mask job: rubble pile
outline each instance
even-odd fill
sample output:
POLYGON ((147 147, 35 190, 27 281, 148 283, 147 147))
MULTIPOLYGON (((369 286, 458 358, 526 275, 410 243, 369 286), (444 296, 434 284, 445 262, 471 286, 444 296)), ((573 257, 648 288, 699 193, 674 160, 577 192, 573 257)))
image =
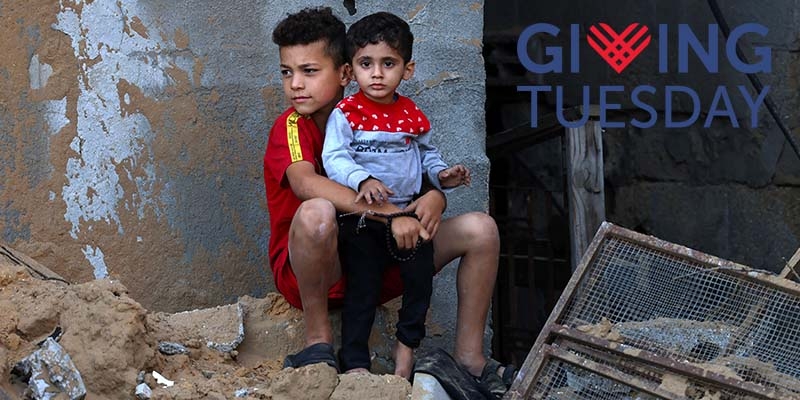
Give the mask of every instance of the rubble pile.
MULTIPOLYGON (((407 399, 412 388, 404 379, 391 375, 337 375, 335 369, 322 364, 296 369, 282 369, 282 358, 303 346, 303 325, 301 312, 291 307, 280 295, 273 293, 262 299, 245 297, 235 304, 208 309, 171 314, 149 312, 129 296, 125 287, 118 281, 107 279, 71 285, 57 278, 36 276, 25 265, 0 256, 0 399, 232 399, 294 399, 298 398, 333 399, 407 399)), ((384 331, 373 332, 372 346, 376 353, 374 371, 386 373, 392 321, 389 313, 384 310, 378 316, 384 331)))

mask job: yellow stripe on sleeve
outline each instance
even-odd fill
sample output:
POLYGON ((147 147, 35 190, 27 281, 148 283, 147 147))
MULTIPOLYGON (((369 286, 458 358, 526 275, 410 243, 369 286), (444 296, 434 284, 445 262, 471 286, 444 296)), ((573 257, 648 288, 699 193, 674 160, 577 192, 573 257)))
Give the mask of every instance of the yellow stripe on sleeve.
POLYGON ((287 118, 286 127, 287 125, 287 140, 292 162, 303 160, 303 155, 299 139, 299 135, 297 122, 300 117, 300 113, 294 112, 287 118))

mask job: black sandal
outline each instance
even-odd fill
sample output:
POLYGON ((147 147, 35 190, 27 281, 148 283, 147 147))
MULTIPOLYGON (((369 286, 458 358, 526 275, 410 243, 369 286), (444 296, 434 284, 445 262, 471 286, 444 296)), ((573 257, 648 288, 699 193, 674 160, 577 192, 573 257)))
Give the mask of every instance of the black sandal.
POLYGON ((436 348, 429 351, 417 358, 412 375, 412 379, 415 373, 425 373, 435 377, 450 398, 454 400, 490 400, 494 398, 494 394, 489 392, 488 388, 484 385, 480 384, 475 377, 471 375, 468 371, 457 363, 453 357, 441 348, 436 348))
POLYGON ((496 360, 489 358, 482 371, 480 377, 475 378, 488 389, 497 399, 501 399, 510 388, 516 375, 516 369, 512 364, 502 365, 496 360), (502 375, 497 374, 500 367, 505 367, 502 375))
POLYGON ((339 373, 339 367, 334 353, 334 349, 332 345, 327 343, 318 343, 307 347, 299 352, 298 353, 286 356, 283 364, 283 368, 287 368, 289 367, 296 368, 319 363, 324 363, 334 368, 339 373))

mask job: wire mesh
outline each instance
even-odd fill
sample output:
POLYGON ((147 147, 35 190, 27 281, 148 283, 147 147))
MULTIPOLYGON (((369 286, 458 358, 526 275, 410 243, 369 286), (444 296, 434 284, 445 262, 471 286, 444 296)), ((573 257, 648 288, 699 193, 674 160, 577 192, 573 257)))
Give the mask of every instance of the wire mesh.
POLYGON ((606 377, 589 367, 584 367, 585 363, 575 363, 552 358, 546 360, 530 394, 530 399, 560 400, 565 399, 632 400, 645 400, 671 398, 683 398, 693 400, 745 400, 754 398, 741 391, 707 383, 690 376, 673 373, 658 367, 603 351, 602 349, 589 349, 581 350, 582 345, 576 345, 561 340, 561 346, 581 360, 586 360, 620 371, 620 380, 606 377), (660 397, 640 388, 645 386, 666 391, 670 396, 660 397), (631 383, 635 379, 641 386, 631 383))
POLYGON ((542 373, 536 382, 530 395, 529 399, 556 400, 649 400, 660 398, 639 391, 633 387, 625 384, 602 376, 588 369, 559 360, 549 358, 542 367, 542 373))
POLYGON ((608 237, 601 244, 557 323, 681 362, 687 362, 710 371, 761 385, 795 399, 800 390, 800 297, 689 259, 677 257, 667 252, 654 249, 624 238, 608 237))

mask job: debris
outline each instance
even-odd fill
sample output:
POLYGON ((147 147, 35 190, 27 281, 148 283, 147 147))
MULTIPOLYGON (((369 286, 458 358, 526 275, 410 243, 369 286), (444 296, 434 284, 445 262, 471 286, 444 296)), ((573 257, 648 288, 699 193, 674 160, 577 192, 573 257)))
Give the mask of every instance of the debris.
POLYGON ((64 393, 72 400, 82 400, 86 394, 86 389, 79 373, 72 362, 71 358, 57 342, 49 336, 42 344, 41 348, 37 350, 17 364, 13 369, 17 375, 28 379, 28 385, 34 399, 39 400, 48 400, 56 398, 59 393, 64 393))
POLYGON ((414 375, 411 396, 411 400, 435 400, 439 399, 444 400, 450 400, 450 397, 435 377, 425 373, 416 373, 414 375))
POLYGON ((207 347, 223 352, 233 352, 236 348, 244 339, 243 309, 241 303, 237 302, 236 306, 237 324, 237 334, 232 340, 226 341, 213 341, 209 340, 207 343, 207 347))
MULTIPOLYGON (((211 308, 187 311, 163 316, 166 325, 171 332, 171 337, 178 337, 205 342, 207 347, 223 353, 229 353, 237 348, 244 339, 244 311, 240 303, 211 308), (199 325, 198 321, 203 321, 199 325)), ((168 338, 161 338, 164 342, 169 343, 168 338)))
POLYGON ((153 370, 152 375, 156 380, 157 384, 160 384, 165 386, 166 387, 170 387, 174 385, 174 381, 172 381, 166 378, 159 373, 153 370))
POLYGON ((160 353, 167 355, 186 354, 189 353, 187 348, 181 344, 173 342, 167 342, 163 341, 158 343, 158 349, 160 353))
MULTIPOLYGON (((302 312, 290 306, 279 293, 269 293, 263 298, 242 297, 241 303, 207 310, 175 314, 149 312, 127 295, 127 290, 121 283, 105 279, 69 285, 54 280, 32 279, 23 266, 12 263, 0 254, 0 379, 0 400, 33 399, 28 383, 30 376, 20 379, 21 370, 11 374, 12 367, 38 349, 37 344, 62 328, 63 333, 57 342, 70 357, 82 380, 86 391, 85 399, 142 399, 146 394, 144 382, 152 393, 149 399, 199 399, 216 400, 233 399, 235 390, 246 388, 249 394, 244 399, 288 400, 302 398, 330 399, 338 384, 343 384, 335 398, 353 400, 406 399, 411 386, 406 382, 374 380, 353 388, 353 379, 338 377, 335 370, 327 366, 311 366, 291 371, 281 369, 284 356, 302 347, 304 342, 302 312), (158 352, 160 342, 178 343, 189 351, 188 356, 166 356, 158 352), (206 343, 235 344, 240 335, 240 317, 245 317, 246 337, 235 349, 222 353, 206 343)), ((376 318, 376 326, 370 339, 370 347, 382 357, 389 359, 397 311, 381 307, 376 318)), ((51 400, 63 400, 71 398, 54 387, 51 400)), ((330 314, 335 333, 339 331, 340 317, 336 311, 330 314)))
POLYGON ((147 400, 151 398, 152 396, 152 391, 150 387, 145 383, 140 383, 140 384, 136 386, 135 392, 135 396, 140 400, 147 400))

